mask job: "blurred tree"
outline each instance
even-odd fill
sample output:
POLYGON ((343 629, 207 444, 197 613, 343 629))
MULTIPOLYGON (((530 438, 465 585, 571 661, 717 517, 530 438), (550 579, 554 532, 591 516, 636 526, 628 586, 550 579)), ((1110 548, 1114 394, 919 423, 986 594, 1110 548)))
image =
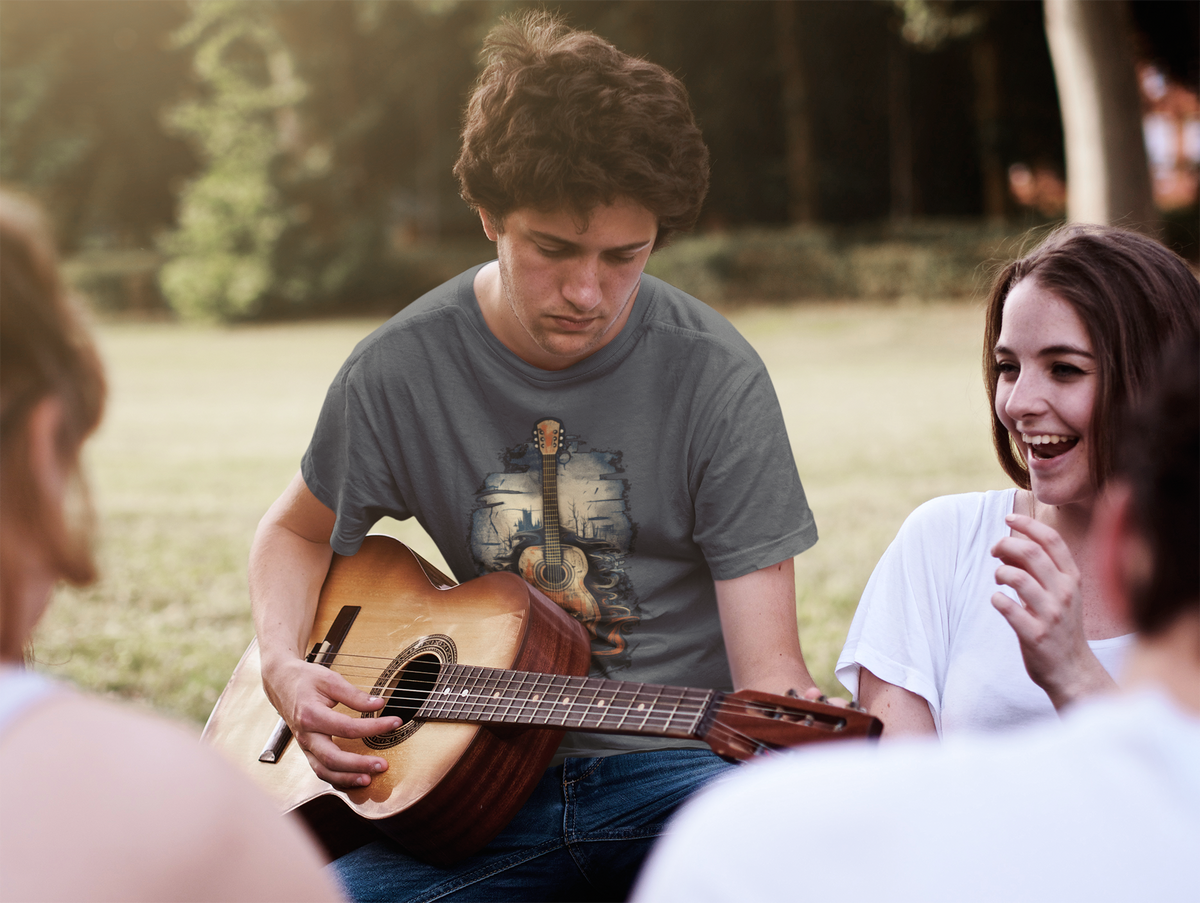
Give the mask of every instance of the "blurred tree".
POLYGON ((785 165, 788 199, 788 218, 793 223, 814 223, 817 219, 816 192, 817 161, 813 146, 810 80, 797 44, 796 31, 796 6, 793 0, 775 0, 776 49, 781 73, 781 94, 785 144, 785 165))
POLYGON ((194 46, 194 69, 205 95, 177 106, 167 118, 171 126, 196 141, 206 164, 204 172, 183 188, 178 229, 163 238, 162 245, 171 258, 162 268, 159 281, 172 307, 185 317, 233 319, 256 315, 277 280, 273 261, 276 244, 287 223, 287 215, 272 179, 273 163, 282 153, 297 151, 301 136, 295 106, 305 94, 305 87, 296 74, 291 54, 273 23, 273 2, 244 3, 237 0, 213 0, 192 4, 192 19, 175 35, 179 46, 194 46))
POLYGON ((174 185, 198 166, 186 143, 162 131, 158 112, 182 91, 188 80, 188 56, 168 48, 168 36, 185 20, 187 9, 183 2, 117 2, 4 0, 0 5, 0 178, 35 193, 48 207, 56 223, 58 239, 68 253, 84 248, 152 248, 154 233, 172 223, 175 213, 174 185))
POLYGON ((1071 221, 1110 224, 1119 223, 1157 235, 1161 220, 1154 204, 1142 126, 1142 113, 1133 60, 1133 26, 1126 0, 1101 3, 1084 0, 1045 0, 1045 29, 1053 60, 1062 112, 1067 161, 1068 217, 1071 221))
MULTIPOLYGON (((906 43, 933 52, 952 40, 969 40, 970 65, 974 90, 973 105, 981 186, 982 211, 989 220, 997 222, 1004 220, 1007 194, 1006 177, 999 145, 1001 109, 999 60, 993 29, 988 27, 993 5, 979 2, 964 3, 953 0, 893 0, 902 17, 901 35, 906 43)), ((911 162, 911 124, 908 120, 908 60, 904 47, 893 46, 891 73, 891 111, 893 146, 893 219, 907 219, 912 213, 911 162)))
POLYGON ((179 44, 192 48, 202 95, 175 108, 168 121, 197 145, 207 163, 204 172, 183 191, 179 228, 162 243, 171 257, 160 277, 166 294, 181 314, 235 319, 259 315, 284 316, 333 307, 367 307, 383 298, 411 298, 439 282, 398 265, 394 250, 433 241, 459 229, 479 230, 478 224, 456 196, 450 170, 457 150, 454 138, 464 93, 474 75, 479 42, 495 11, 489 3, 418 2, 288 3, 211 0, 192 5, 192 20, 178 33, 179 44))

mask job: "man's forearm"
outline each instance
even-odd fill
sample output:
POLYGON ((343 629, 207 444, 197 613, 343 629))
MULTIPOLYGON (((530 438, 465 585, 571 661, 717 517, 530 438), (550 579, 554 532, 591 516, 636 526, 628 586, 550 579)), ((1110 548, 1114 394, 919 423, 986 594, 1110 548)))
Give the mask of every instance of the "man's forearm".
POLYGON ((291 658, 304 657, 316 610, 320 589, 333 556, 328 543, 314 543, 275 523, 263 523, 256 534, 250 557, 249 586, 253 615, 265 673, 274 661, 282 657, 291 658))

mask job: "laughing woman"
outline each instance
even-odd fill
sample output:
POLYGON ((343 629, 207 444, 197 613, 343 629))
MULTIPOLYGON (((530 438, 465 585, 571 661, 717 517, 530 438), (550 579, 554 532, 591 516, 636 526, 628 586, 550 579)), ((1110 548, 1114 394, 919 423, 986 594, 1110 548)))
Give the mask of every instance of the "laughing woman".
POLYGON ((1112 467, 1114 413, 1126 400, 1138 396, 1162 348, 1177 334, 1200 342, 1200 285, 1182 260, 1152 239, 1116 229, 1078 226, 1061 229, 1029 255, 1008 265, 998 276, 988 302, 984 343, 984 381, 993 410, 993 438, 1000 464, 1019 488, 936 498, 914 510, 878 564, 864 592, 837 665, 837 675, 867 710, 885 720, 887 736, 997 729, 1047 717, 1078 698, 1112 688, 1133 629, 1103 609, 1096 594, 1096 550, 1087 539, 1094 505, 1112 467))

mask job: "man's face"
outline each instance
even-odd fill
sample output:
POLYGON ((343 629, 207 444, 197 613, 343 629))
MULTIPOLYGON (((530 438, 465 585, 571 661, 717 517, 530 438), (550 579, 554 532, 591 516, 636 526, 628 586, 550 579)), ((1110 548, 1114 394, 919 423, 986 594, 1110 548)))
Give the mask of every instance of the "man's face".
POLYGON ((583 232, 576 214, 567 210, 548 212, 522 207, 505 216, 501 230, 485 212, 482 221, 489 238, 498 244, 500 306, 487 321, 500 340, 522 359, 545 370, 560 370, 582 360, 616 338, 629 316, 643 270, 657 236, 657 219, 649 210, 630 200, 592 209, 583 232))

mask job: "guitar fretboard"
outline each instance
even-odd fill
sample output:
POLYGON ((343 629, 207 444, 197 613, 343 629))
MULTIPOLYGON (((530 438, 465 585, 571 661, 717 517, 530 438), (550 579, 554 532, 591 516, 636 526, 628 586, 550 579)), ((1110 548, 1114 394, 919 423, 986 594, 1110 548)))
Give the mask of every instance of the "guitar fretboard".
POLYGON ((701 726, 717 691, 589 678, 454 665, 444 668, 428 698, 413 717, 418 720, 482 723, 506 723, 608 733, 639 734, 683 738, 702 738, 701 726))
POLYGON ((545 559, 547 565, 556 568, 562 565, 562 556, 558 511, 557 488, 557 454, 542 454, 543 482, 543 516, 545 559))

